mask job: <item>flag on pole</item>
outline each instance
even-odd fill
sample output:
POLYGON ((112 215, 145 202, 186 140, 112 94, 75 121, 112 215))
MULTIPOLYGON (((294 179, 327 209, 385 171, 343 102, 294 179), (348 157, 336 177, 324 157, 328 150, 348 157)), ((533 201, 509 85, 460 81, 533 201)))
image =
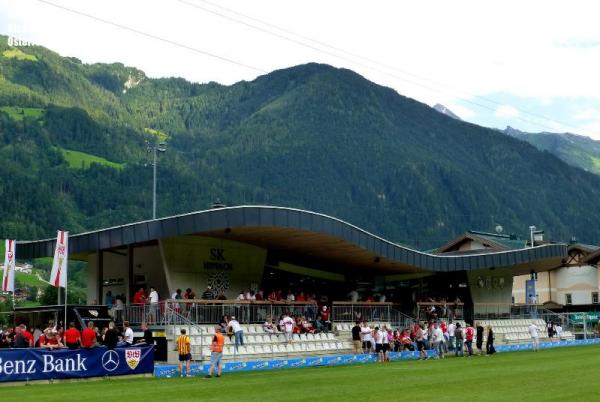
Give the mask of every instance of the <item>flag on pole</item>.
POLYGON ((53 262, 50 280, 50 284, 55 287, 66 287, 67 279, 68 253, 68 232, 62 231, 58 231, 58 233, 56 245, 53 262))
POLYGON ((4 270, 2 284, 2 291, 7 292, 14 292, 15 261, 15 241, 7 239, 5 247, 5 251, 4 270))

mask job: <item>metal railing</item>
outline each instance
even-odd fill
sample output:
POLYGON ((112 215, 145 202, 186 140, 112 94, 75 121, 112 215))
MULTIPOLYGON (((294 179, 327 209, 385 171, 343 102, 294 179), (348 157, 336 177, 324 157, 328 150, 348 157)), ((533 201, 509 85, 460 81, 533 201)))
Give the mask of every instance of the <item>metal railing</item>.
POLYGON ((253 301, 221 300, 217 301, 207 300, 166 300, 164 305, 169 307, 168 311, 174 311, 191 322, 197 324, 213 324, 221 322, 223 315, 234 316, 242 324, 256 324, 265 322, 267 319, 278 320, 281 315, 288 313, 296 315, 302 315, 310 319, 315 319, 318 313, 318 307, 316 303, 300 302, 287 302, 253 301))
POLYGON ((165 321, 165 303, 162 302, 157 304, 135 304, 124 306, 121 314, 120 314, 118 310, 113 310, 114 318, 116 322, 121 322, 121 317, 118 315, 122 315, 122 321, 126 320, 130 322, 131 325, 139 325, 144 322, 150 325, 156 325, 165 321))
POLYGON ((386 302, 364 302, 360 303, 350 302, 332 302, 331 313, 331 320, 337 322, 353 322, 366 320, 370 322, 383 321, 387 322, 391 321, 392 315, 392 303, 386 302))
POLYGON ((427 321, 432 319, 437 320, 441 320, 452 321, 465 319, 464 314, 464 303, 460 302, 416 302, 416 313, 415 315, 419 321, 427 321))

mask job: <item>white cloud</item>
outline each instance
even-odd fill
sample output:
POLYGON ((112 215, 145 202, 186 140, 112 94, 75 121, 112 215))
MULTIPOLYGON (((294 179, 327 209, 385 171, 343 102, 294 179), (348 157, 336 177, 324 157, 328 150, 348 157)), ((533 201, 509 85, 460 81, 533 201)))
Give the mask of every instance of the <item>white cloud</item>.
POLYGON ((520 114, 519 109, 518 111, 515 107, 508 105, 501 105, 496 108, 496 109, 494 113, 496 117, 500 117, 513 118, 518 117, 520 114))
POLYGON ((592 108, 586 108, 574 114, 573 117, 574 120, 599 120, 600 122, 600 111, 596 109, 592 108))

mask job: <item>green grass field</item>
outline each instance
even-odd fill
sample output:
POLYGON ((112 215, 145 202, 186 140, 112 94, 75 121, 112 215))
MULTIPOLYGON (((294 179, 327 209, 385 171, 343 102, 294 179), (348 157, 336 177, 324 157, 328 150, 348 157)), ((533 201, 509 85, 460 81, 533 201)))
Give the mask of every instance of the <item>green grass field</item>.
POLYGON ((163 401, 307 401, 447 401, 588 401, 597 400, 600 389, 598 378, 600 371, 600 346, 585 346, 530 352, 501 353, 491 357, 449 358, 444 360, 412 361, 359 365, 226 374, 221 378, 204 379, 200 377, 160 379, 149 378, 100 380, 26 386, 0 387, 0 400, 5 401, 87 401, 125 400, 129 402, 144 401, 158 402, 163 401))
POLYGON ((70 168, 75 169, 84 169, 89 167, 92 163, 96 163, 117 169, 121 169, 125 167, 125 164, 113 162, 101 157, 86 153, 78 151, 71 150, 60 148, 58 148, 69 165, 70 168))
POLYGON ((12 106, 3 106, 5 107, 0 107, 0 111, 7 113, 11 119, 18 121, 22 121, 26 117, 31 117, 37 119, 41 118, 44 113, 44 109, 40 108, 32 108, 12 106))
POLYGON ((10 58, 8 59, 14 58, 18 60, 38 61, 36 60, 38 60, 36 56, 34 55, 28 54, 19 49, 15 48, 11 48, 4 51, 2 54, 5 58, 10 58))

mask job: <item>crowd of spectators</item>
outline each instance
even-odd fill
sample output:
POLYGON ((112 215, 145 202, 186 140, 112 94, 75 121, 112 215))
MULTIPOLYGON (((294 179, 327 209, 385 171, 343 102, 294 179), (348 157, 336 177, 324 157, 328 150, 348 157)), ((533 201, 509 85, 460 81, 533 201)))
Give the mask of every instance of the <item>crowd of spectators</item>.
POLYGON ((468 356, 487 354, 491 355, 495 353, 494 340, 494 333, 491 325, 484 329, 478 322, 474 325, 469 324, 464 328, 459 323, 429 320, 425 325, 414 321, 411 328, 395 329, 384 326, 371 328, 367 322, 357 321, 352 329, 352 336, 354 353, 377 353, 380 362, 387 361, 387 352, 420 351, 420 359, 428 359, 427 350, 437 350, 437 358, 444 358, 447 353, 454 352, 457 357, 468 356), (483 347, 484 335, 486 339, 486 349, 484 353, 483 347), (476 351, 472 350, 475 341, 476 351))
MULTIPOLYGON (((112 320, 105 329, 100 330, 92 321, 88 321, 85 328, 80 331, 72 321, 66 330, 60 323, 55 325, 53 321, 49 321, 43 330, 36 328, 30 331, 24 323, 13 327, 5 327, 0 330, 0 348, 42 348, 51 350, 63 348, 75 349, 82 348, 92 348, 102 346, 112 349, 116 347, 125 347, 134 345, 134 334, 128 322, 124 321, 123 325, 120 329, 112 320)), ((154 344, 152 334, 147 324, 143 322, 142 327, 144 332, 143 336, 136 344, 154 344)))

